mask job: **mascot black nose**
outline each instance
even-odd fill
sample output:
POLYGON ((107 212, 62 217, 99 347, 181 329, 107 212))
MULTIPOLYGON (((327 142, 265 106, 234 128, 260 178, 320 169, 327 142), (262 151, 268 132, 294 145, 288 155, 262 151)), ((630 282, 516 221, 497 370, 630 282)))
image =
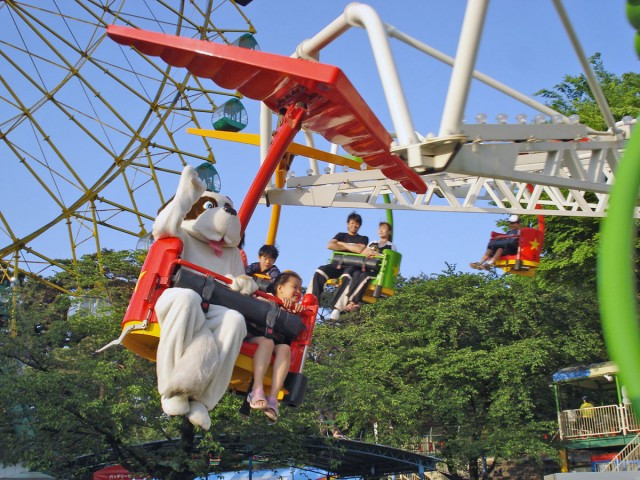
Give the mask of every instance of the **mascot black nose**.
POLYGON ((233 216, 235 216, 237 213, 235 209, 229 204, 228 203, 224 205, 224 211, 233 216))

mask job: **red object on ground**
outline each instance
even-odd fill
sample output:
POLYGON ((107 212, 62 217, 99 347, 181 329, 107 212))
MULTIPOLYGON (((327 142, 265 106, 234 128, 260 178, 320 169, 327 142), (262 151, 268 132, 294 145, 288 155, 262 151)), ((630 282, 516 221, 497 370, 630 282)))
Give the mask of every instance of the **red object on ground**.
POLYGON ((612 452, 610 453, 596 454, 591 456, 591 462, 599 462, 606 461, 608 462, 612 460, 616 457, 618 453, 616 452, 612 452))
POLYGON ((129 471, 120 465, 115 465, 106 467, 93 473, 93 480, 132 480, 133 478, 129 471))
POLYGON ((237 47, 114 25, 107 27, 107 35, 118 43, 131 46, 147 55, 160 57, 171 66, 186 68, 196 76, 210 79, 223 88, 238 91, 246 97, 262 101, 276 113, 299 102, 307 107, 308 113, 303 122, 302 127, 319 133, 330 142, 341 145, 350 154, 360 157, 369 166, 380 169, 386 177, 398 181, 408 190, 418 193, 426 193, 427 187, 421 177, 404 163, 401 158, 390 152, 392 138, 342 71, 335 66, 237 47))

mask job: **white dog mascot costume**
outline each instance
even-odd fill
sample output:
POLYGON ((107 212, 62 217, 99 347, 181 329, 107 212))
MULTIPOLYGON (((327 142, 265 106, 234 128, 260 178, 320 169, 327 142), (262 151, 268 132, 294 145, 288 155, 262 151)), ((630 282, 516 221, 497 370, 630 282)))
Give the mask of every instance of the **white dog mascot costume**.
MULTIPOLYGON (((163 411, 169 415, 186 415, 192 424, 208 430, 211 424, 208 411, 217 404, 227 389, 246 330, 244 317, 237 311, 218 305, 210 305, 206 313, 202 311, 200 295, 192 290, 183 288, 167 288, 156 302, 155 310, 161 330, 157 354, 157 376, 163 411)), ((245 274, 238 246, 241 236, 241 225, 231 202, 227 197, 206 190, 206 186, 191 166, 186 166, 182 173, 176 195, 158 215, 153 225, 153 238, 178 237, 184 242, 181 258, 232 279, 231 289, 250 295, 257 289, 256 283, 245 274)))

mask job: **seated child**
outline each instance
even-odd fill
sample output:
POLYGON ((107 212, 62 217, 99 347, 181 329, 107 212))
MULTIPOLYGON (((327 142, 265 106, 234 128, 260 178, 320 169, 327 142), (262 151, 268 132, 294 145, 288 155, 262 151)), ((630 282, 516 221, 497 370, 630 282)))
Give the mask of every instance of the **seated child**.
MULTIPOLYGON (((281 273, 275 263, 279 254, 278 249, 272 245, 263 245, 258 252, 258 262, 255 262, 245 267, 245 273, 252 276, 256 274, 267 275, 270 279, 269 283, 272 283, 281 273)), ((261 290, 266 291, 266 285, 261 285, 259 281, 258 284, 261 290)))
POLYGON ((521 226, 519 216, 514 214, 509 216, 508 220, 509 224, 509 230, 503 235, 511 237, 501 237, 490 240, 486 251, 479 262, 474 262, 470 263, 471 268, 479 270, 491 270, 495 263, 500 260, 503 255, 515 255, 518 250, 518 236, 521 226))
MULTIPOLYGON (((258 345, 253 358, 253 367, 254 373, 252 390, 248 395, 247 399, 251 408, 263 411, 268 418, 275 422, 278 417, 278 393, 282 388, 289 370, 291 355, 291 349, 286 340, 266 338, 263 331, 248 323, 248 330, 247 341, 258 345), (266 398, 264 388, 264 377, 269 366, 271 357, 275 352, 275 357, 272 372, 270 395, 266 398)), ((293 313, 300 313, 304 307, 299 303, 302 297, 302 279, 296 272, 286 271, 278 276, 270 286, 270 292, 283 301, 283 308, 293 313)))

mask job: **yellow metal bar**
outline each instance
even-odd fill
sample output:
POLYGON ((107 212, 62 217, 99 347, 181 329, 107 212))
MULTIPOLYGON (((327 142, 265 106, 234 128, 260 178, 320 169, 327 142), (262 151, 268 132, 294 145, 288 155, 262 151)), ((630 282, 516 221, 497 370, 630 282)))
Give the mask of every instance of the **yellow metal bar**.
MULTIPOLYGON (((63 293, 72 296, 77 297, 79 296, 79 292, 75 290, 71 291, 51 282, 39 275, 37 275, 25 270, 20 269, 16 272, 13 273, 17 280, 19 274, 21 273, 30 278, 36 281, 41 282, 63 293)), ((7 265, 9 264, 5 262, 7 265)))
POLYGON ((92 223, 92 230, 96 245, 96 252, 97 262, 101 276, 99 282, 101 288, 104 288, 103 280, 104 278, 104 268, 102 258, 101 247, 98 232, 97 218, 95 204, 93 198, 90 202, 91 207, 92 223))
MULTIPOLYGON (((97 221, 97 224, 104 227, 117 231, 130 235, 134 237, 138 237, 142 231, 146 233, 146 229, 138 231, 134 231, 122 228, 115 225, 110 224, 105 221, 97 221)), ((73 216, 80 220, 88 222, 92 222, 91 218, 84 215, 79 215, 81 214, 77 213, 73 216)), ((145 219, 146 218, 153 221, 154 217, 150 217, 145 215, 145 219)))
MULTIPOLYGON (((287 150, 287 152, 297 155, 310 158, 341 166, 346 166, 360 171, 362 161, 355 160, 296 143, 292 143, 287 150)), ((260 138, 259 134, 254 134, 231 132, 219 131, 208 129, 187 128, 187 132, 191 134, 212 138, 246 144, 260 146, 260 138)))
POLYGON ((76 252, 76 245, 75 240, 73 234, 73 230, 70 217, 67 217, 66 221, 68 234, 70 243, 72 258, 72 264, 73 268, 72 269, 73 275, 76 281, 76 285, 78 286, 78 289, 82 290, 81 284, 79 276, 77 259, 76 252))
POLYGON ((266 245, 274 245, 275 243, 278 228, 279 224, 279 220, 281 211, 281 205, 275 204, 271 206, 272 210, 270 219, 270 223, 266 241, 266 245))
MULTIPOLYGON (((273 245, 275 244, 281 211, 281 205, 273 203, 266 243, 268 245, 273 245)), ((275 174, 275 184, 276 188, 283 188, 285 183, 286 173, 291 162, 290 161, 291 157, 289 156, 283 164, 284 158, 283 158, 276 169, 275 174)))

